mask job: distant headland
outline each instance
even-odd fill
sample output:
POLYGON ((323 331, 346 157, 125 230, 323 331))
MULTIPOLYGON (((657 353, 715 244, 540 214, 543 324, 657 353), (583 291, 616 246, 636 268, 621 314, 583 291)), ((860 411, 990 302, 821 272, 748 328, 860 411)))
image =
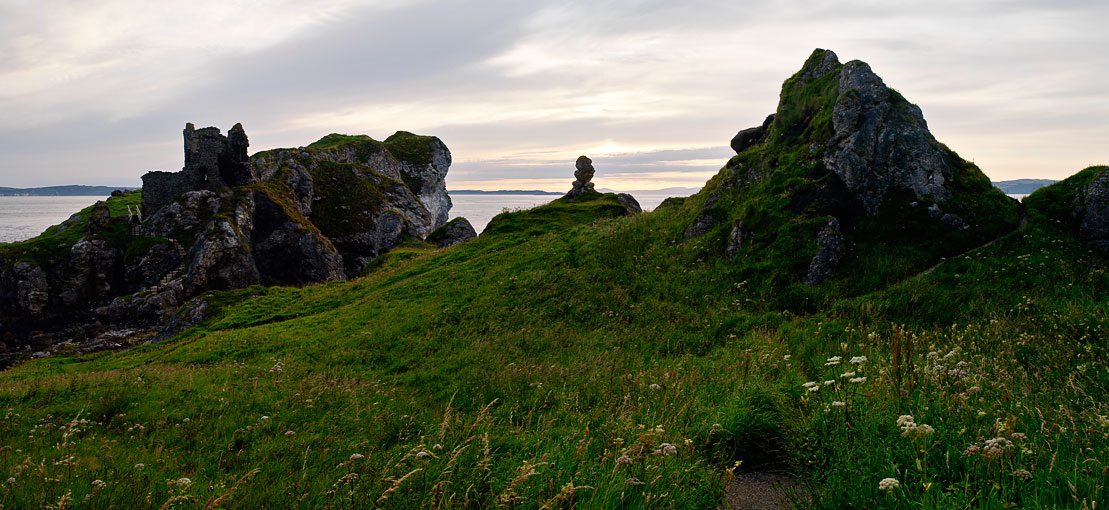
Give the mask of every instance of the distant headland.
POLYGON ((63 185, 59 186, 54 186, 27 188, 0 187, 0 196, 109 196, 113 191, 118 190, 137 189, 137 187, 89 186, 84 185, 63 185))

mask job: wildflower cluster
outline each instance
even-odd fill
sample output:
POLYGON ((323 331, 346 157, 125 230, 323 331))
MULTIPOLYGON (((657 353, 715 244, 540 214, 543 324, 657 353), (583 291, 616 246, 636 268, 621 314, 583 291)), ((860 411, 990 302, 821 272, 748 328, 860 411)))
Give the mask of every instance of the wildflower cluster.
POLYGON ((902 436, 905 437, 918 438, 929 435, 935 432, 932 426, 925 424, 917 424, 913 416, 911 415, 900 415, 896 422, 898 426, 902 431, 902 436))

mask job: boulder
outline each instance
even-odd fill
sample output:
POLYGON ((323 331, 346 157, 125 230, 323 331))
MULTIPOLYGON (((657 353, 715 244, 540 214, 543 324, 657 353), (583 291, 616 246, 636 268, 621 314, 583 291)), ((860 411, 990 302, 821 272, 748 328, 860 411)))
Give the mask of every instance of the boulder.
POLYGON ((425 240, 440 247, 452 246, 477 237, 477 233, 468 220, 463 217, 457 217, 430 234, 425 240))
POLYGON ((618 193, 616 196, 617 202, 624 207, 628 214, 635 214, 642 213, 642 209, 639 203, 632 195, 625 193, 618 193))
POLYGON ((770 114, 764 121, 761 126, 744 129, 738 132, 736 136, 731 140, 730 145, 733 150, 738 154, 750 147, 756 144, 763 138, 774 118, 774 114, 770 114))

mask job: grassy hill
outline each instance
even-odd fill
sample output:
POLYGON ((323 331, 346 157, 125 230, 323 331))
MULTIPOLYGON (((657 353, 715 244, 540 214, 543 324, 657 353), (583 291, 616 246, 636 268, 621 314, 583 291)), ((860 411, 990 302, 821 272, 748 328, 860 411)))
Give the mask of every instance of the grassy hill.
POLYGON ((1109 333, 1109 262, 1086 251, 1055 205, 1067 181, 1028 197, 1028 227, 938 266, 936 270, 845 299, 822 293, 817 306, 784 307, 731 258, 709 256, 700 242, 681 235, 698 210, 697 197, 629 218, 608 217, 617 203, 611 194, 502 215, 476 240, 444 250, 413 242, 393 252, 359 280, 302 288, 255 288, 206 295, 208 322, 172 340, 123 352, 37 360, 0 374, 0 475, 0 503, 7 507, 219 507, 714 508, 732 475, 748 470, 775 470, 806 482, 818 507, 940 507, 1071 506, 1107 498, 1105 462, 1109 460, 1106 344, 1109 333), (883 478, 897 478, 897 490, 879 491, 883 478))

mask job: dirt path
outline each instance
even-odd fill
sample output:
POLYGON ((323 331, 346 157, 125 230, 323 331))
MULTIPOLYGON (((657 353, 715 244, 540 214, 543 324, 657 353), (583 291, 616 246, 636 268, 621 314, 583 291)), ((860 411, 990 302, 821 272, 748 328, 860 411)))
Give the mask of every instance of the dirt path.
POLYGON ((920 272, 906 279, 911 279, 928 274, 941 265, 949 260, 965 256, 986 248, 1001 239, 1006 238, 1022 231, 1027 227, 1028 220, 1026 210, 1023 203, 1019 203, 1019 212, 1020 216, 1017 227, 1012 231, 1006 234, 1001 235, 981 245, 969 249, 961 253, 948 258, 944 258, 935 264, 920 272))
POLYGON ((809 499, 808 492, 801 483, 791 478, 775 474, 762 472, 752 472, 738 475, 726 486, 726 497, 728 505, 731 510, 770 510, 793 509, 809 499))

